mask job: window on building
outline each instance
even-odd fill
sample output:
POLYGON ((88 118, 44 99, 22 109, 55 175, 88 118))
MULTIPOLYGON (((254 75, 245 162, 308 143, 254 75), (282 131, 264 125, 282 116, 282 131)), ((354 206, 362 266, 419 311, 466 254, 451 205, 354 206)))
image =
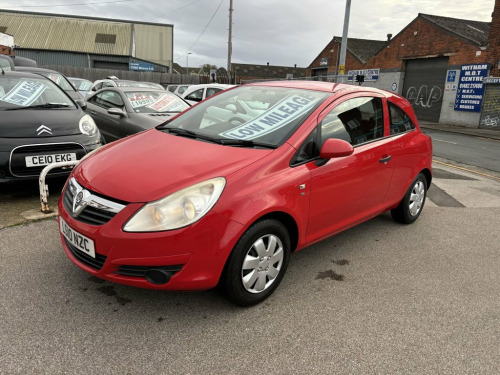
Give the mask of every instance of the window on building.
POLYGON ((116 44, 116 35, 114 34, 105 34, 97 33, 95 38, 95 42, 98 43, 116 44))

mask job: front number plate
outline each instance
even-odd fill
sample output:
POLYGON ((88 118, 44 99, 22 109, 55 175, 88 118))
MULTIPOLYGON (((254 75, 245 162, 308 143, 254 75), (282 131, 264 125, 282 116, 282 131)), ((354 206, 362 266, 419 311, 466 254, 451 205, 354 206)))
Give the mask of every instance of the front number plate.
POLYGON ((77 159, 76 153, 66 153, 62 154, 43 155, 29 156, 25 156, 26 167, 32 167, 43 166, 54 163, 59 162, 63 162, 76 161, 77 159))
POLYGON ((74 230, 60 217, 60 230, 64 237, 75 247, 79 250, 95 259, 95 248, 93 240, 81 234, 74 230))

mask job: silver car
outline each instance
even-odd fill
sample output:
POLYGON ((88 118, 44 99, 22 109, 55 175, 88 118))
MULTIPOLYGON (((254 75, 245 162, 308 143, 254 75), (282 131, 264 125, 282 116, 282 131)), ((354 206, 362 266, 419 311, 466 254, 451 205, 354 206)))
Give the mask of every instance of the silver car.
POLYGON ((156 126, 188 108, 190 105, 182 99, 168 91, 149 88, 129 87, 109 87, 100 90, 87 98, 87 106, 85 110, 94 120, 103 136, 108 143, 116 140, 156 126))

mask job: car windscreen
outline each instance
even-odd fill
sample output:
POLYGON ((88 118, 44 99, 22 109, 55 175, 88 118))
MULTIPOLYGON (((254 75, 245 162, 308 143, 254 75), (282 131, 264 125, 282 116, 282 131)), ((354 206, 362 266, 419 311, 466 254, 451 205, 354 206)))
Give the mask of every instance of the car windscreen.
POLYGON ((75 90, 63 75, 59 73, 55 72, 52 72, 48 73, 43 73, 44 77, 45 76, 60 86, 63 90, 68 91, 73 91, 75 90))
POLYGON ((93 84, 93 82, 87 80, 81 79, 74 79, 68 78, 78 91, 90 91, 91 88, 93 84))
POLYGON ((167 92, 159 92, 143 90, 139 90, 131 92, 126 92, 125 94, 135 113, 178 113, 183 111, 189 107, 189 105, 174 94, 167 92))
POLYGON ((75 107, 72 101, 56 84, 49 80, 44 78, 22 77, 18 76, 0 75, 0 110, 16 109, 40 107, 45 106, 45 107, 62 108, 75 107))
POLYGON ((296 130, 303 122, 331 93, 289 88, 262 86, 243 86, 231 90, 225 91, 200 103, 195 107, 168 123, 164 126, 184 129, 194 134, 221 140, 249 141, 278 146, 284 143, 296 130))

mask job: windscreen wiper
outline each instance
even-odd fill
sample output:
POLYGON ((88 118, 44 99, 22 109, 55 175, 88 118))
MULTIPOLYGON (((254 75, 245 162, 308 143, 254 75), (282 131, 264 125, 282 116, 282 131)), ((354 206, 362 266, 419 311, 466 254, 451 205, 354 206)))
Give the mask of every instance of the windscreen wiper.
POLYGON ((157 129, 164 131, 168 131, 170 134, 174 134, 176 135, 194 139, 199 139, 215 143, 221 144, 220 140, 209 136, 199 134, 195 132, 186 129, 180 128, 175 128, 161 127, 157 129))
POLYGON ((42 104, 29 106, 22 106, 14 108, 11 108, 5 109, 10 111, 12 110, 31 109, 48 109, 67 108, 72 106, 68 104, 58 103, 46 103, 42 104))
POLYGON ((261 147, 265 148, 276 149, 277 145, 259 142, 256 142, 252 140, 249 140, 233 139, 224 138, 219 140, 222 145, 232 146, 251 147, 261 147))

